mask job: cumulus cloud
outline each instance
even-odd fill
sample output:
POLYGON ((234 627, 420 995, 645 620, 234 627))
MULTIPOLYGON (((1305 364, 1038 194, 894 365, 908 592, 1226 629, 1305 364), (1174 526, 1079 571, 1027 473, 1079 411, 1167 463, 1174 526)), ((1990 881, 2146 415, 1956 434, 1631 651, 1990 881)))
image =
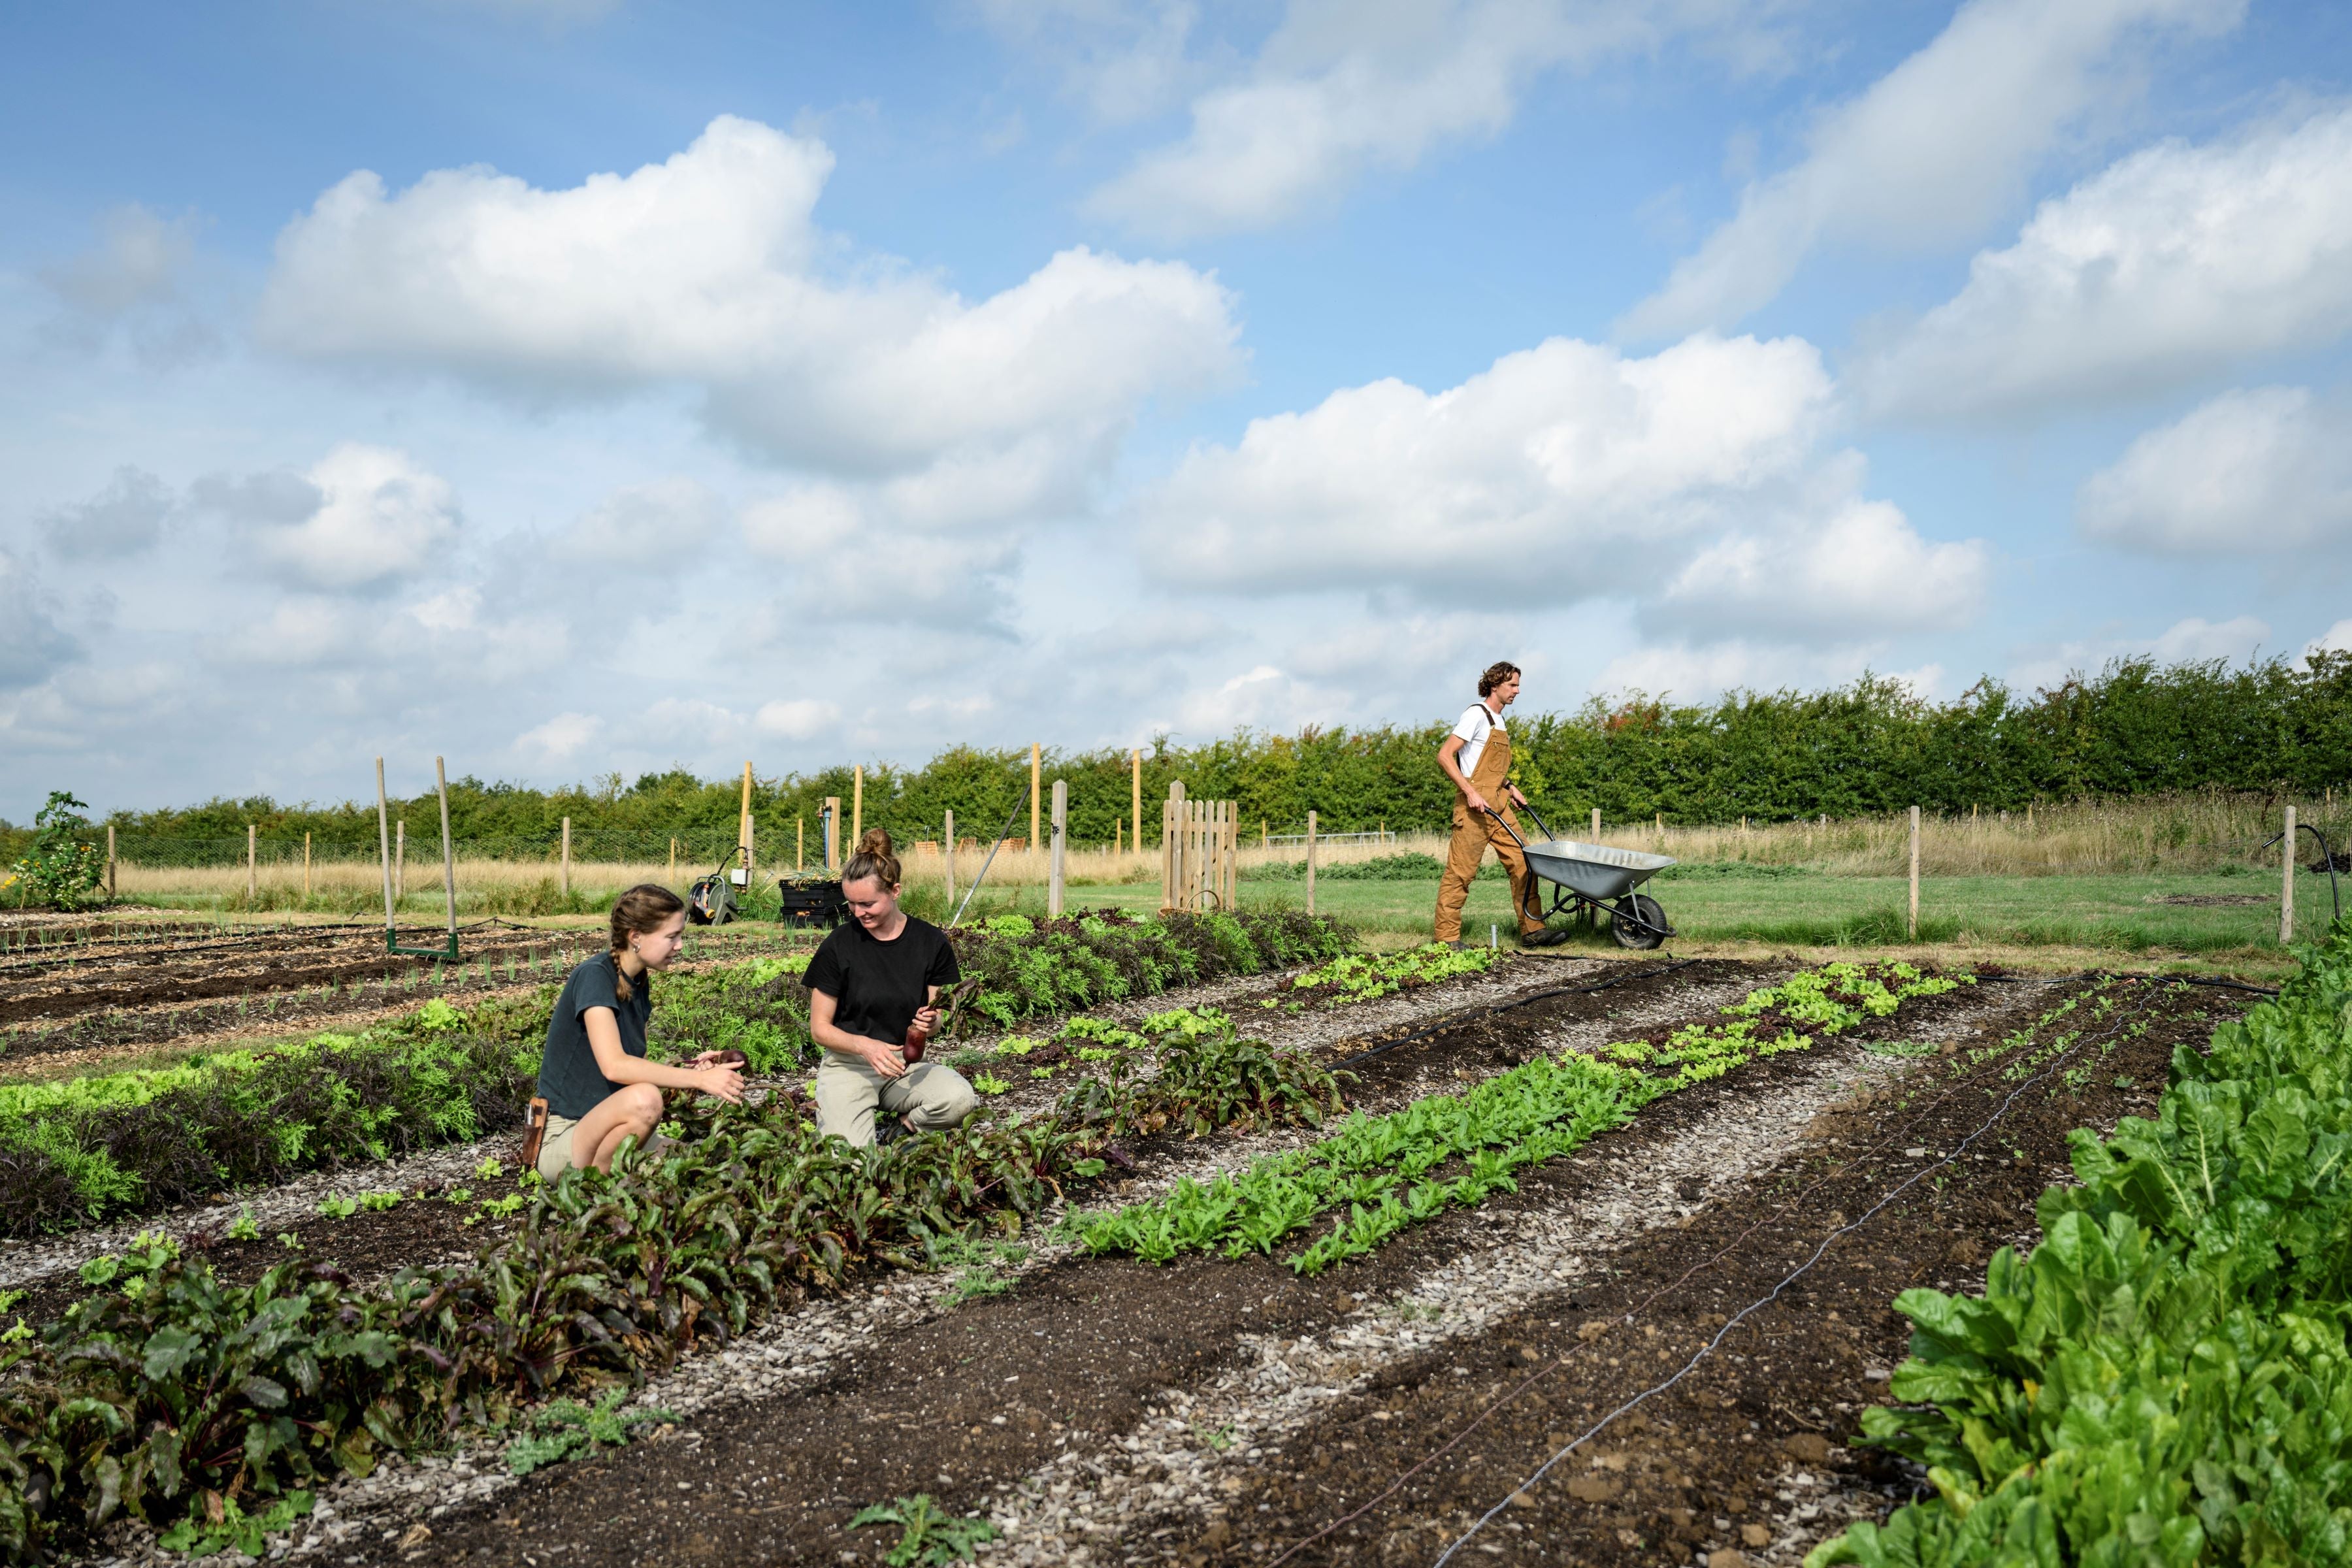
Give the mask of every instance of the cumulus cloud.
POLYGON ((53 509, 42 514, 38 524, 52 553, 66 560, 120 559, 145 552, 159 541, 176 500, 172 491, 157 476, 135 467, 119 467, 107 487, 89 500, 53 509))
POLYGON ((1824 647, 1801 646, 1768 638, 1736 637, 1709 641, 1672 640, 1640 644, 1612 658, 1593 682, 1593 690, 1606 699, 1634 693, 1696 703, 1739 690, 1813 689, 1847 683, 1867 673, 1899 681, 1919 696, 1935 698, 1946 689, 1946 671, 1933 663, 1906 671, 1884 668, 1886 648, 1884 642, 1855 640, 1824 647))
POLYGON ((2342 409, 2318 405, 2305 388, 2273 386, 2225 392, 2179 419, 2139 436, 2116 463, 2086 481, 2077 496, 2076 518, 2086 535, 2125 546, 2168 553, 2275 552, 2352 541, 2352 420, 2342 409))
POLYGON ((1190 133, 1180 142, 1150 152, 1088 198, 1093 215, 1152 237, 1185 238, 1276 224, 1328 203, 1368 173, 1410 169, 1435 146, 1496 134, 1510 122, 1528 82, 1545 71, 1657 47, 1680 33, 1719 33, 1728 52, 1758 56, 1772 7, 1727 4, 1721 0, 1585 4, 1515 0, 1295 0, 1244 79, 1213 87, 1192 100, 1190 133))
POLYGON ((2215 33, 2237 24, 2245 0, 1970 0, 1937 37, 1855 99, 1824 114, 1810 133, 1807 157, 1789 170, 1746 186, 1736 216, 1675 268, 1666 284, 1627 315, 1622 329, 1638 339, 1679 334, 1701 327, 1727 328, 1776 296, 1816 244, 1841 241, 1927 250, 1970 236, 2023 198, 2027 178, 2053 146, 2091 110, 2138 87, 2132 47, 2160 32, 2215 33))
POLYGON ((1107 123, 1124 123, 1154 115, 1175 104, 1200 77, 1204 68, 1188 55, 1188 46, 1200 16, 1200 5, 1189 0, 977 0, 979 19, 1002 38, 1045 59, 1060 76, 1065 94, 1083 103, 1095 119, 1107 123))
POLYGON ((2092 397, 2143 395, 2263 352, 2324 343, 2352 327, 2352 109, 2335 109, 2199 147, 2168 141, 2129 156, 2039 208, 2012 247, 1977 255, 1965 288, 1866 361, 1859 373, 1874 404, 1891 412, 1928 416, 2005 412, 2092 397))
POLYGON ((1432 395, 1392 379, 1334 393, 1315 409, 1255 420, 1235 447, 1196 447, 1141 503, 1150 569, 1193 586, 1265 595, 1343 586, 1394 589, 1459 605, 1567 605, 1610 593, 1657 596, 1665 618, 1796 629, 1845 617, 1874 625, 1958 624, 1974 613, 1984 576, 1980 546, 1927 544, 1893 507, 1863 500, 1860 459, 1822 449, 1834 412, 1834 389, 1815 349, 1801 341, 1699 337, 1643 359, 1567 339, 1509 355, 1459 386, 1432 395))
POLYGON ((1028 491, 986 496, 985 510, 1020 510, 1090 468, 1148 397, 1218 384, 1238 366, 1231 296, 1212 278, 1180 263, 1132 262, 1080 247, 1061 252, 1023 281, 977 302, 887 264, 840 268, 838 247, 814 226, 812 213, 835 161, 822 142, 723 116, 667 162, 549 192, 485 168, 435 171, 396 195, 365 170, 333 186, 281 234, 257 318, 263 340, 292 354, 437 370, 542 397, 677 384, 700 390, 710 425, 763 455, 820 472, 877 482, 932 469, 1009 463, 1025 474, 1028 491))
POLYGON ((538 763, 551 764, 567 763, 604 734, 606 725, 601 717, 569 710, 557 715, 519 734, 511 744, 515 752, 538 763))
POLYGON ((2326 632, 2307 645, 2305 650, 2305 658, 2323 652, 2332 652, 2352 654, 2352 617, 2336 623, 2326 632))
POLYGON ((811 699, 779 699, 763 703, 753 714, 753 727, 763 735, 791 739, 809 739, 838 724, 841 710, 831 701, 811 699))
POLYGON ((15 690, 37 685, 80 654, 80 645, 62 623, 63 610, 26 561, 0 549, 0 689, 15 690))
POLYGON ((697 480, 675 476, 620 489, 581 519, 572 531, 572 542, 588 556, 598 561, 628 564, 647 574, 688 564, 689 553, 708 543, 718 533, 726 510, 717 495, 697 480))
POLYGON ((2052 689, 2076 673, 2095 671, 2115 659, 2149 658, 2163 665, 2221 659, 2232 662, 2252 658, 2270 638, 2269 624, 2255 616, 2241 615, 2217 623, 2195 616, 2176 622, 2151 638, 2116 634, 2068 641, 2033 652, 2013 668, 2009 678, 2013 685, 2052 689))
POLYGON ((451 487, 400 450, 346 442, 333 448, 304 475, 284 470, 244 477, 208 476, 191 488, 194 500, 231 518, 263 563, 291 583, 313 589, 349 590, 381 586, 420 572, 448 548, 457 537, 462 519, 451 487))

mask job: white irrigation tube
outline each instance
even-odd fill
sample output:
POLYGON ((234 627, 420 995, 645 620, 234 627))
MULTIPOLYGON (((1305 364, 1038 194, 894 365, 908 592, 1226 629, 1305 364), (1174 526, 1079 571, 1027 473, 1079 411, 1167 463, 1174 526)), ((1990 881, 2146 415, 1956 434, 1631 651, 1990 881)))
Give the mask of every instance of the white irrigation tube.
MULTIPOLYGON (((1933 1173, 1955 1162, 1973 1142, 1991 1130, 2004 1116, 2019 1096, 2059 1069, 2059 1065, 2092 1041, 2088 1036, 2057 1056, 2042 1071, 2020 1083, 1980 1127, 1962 1140, 1950 1153, 1925 1166, 1888 1192, 1864 1214, 1824 1236, 1811 1255, 1762 1297, 1729 1318, 1717 1332, 1670 1377, 1632 1397, 1549 1458, 1541 1467, 1508 1492, 1435 1559, 1432 1568, 1443 1568, 1459 1550, 1508 1506, 1510 1499, 1538 1483, 1563 1458, 1596 1436, 1619 1417, 1675 1385, 1696 1369, 1742 1321, 1767 1306, 1820 1261, 1835 1240, 1864 1225, 1904 1193, 1933 1173)), ((2100 1038, 2111 1037, 2122 1026, 2120 1023, 2100 1038)), ((2132 1016, 2147 1012, 2146 1002, 2132 1016)))
POLYGON ((1017 799, 982 867, 949 923, 950 929, 959 924, 965 910, 982 885, 996 854, 1007 837, 1023 805, 1027 804, 1031 792, 1024 790, 1021 797, 1017 799))

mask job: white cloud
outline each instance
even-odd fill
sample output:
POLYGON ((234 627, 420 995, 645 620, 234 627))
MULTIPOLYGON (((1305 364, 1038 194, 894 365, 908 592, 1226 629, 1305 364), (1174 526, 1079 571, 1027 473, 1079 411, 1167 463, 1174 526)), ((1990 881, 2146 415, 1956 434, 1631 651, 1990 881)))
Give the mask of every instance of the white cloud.
POLYGON ((2094 397, 2140 395, 2266 351, 2315 346, 2352 329, 2352 109, 2337 109, 2200 147, 2168 141, 2134 154, 2039 208, 2013 247, 1976 256, 1967 286, 1865 363, 1861 374, 1874 403, 1893 412, 1927 416, 1995 413, 2094 397))
POLYGON ((545 764, 565 763, 604 734, 606 725, 601 717, 567 710, 518 735, 512 743, 514 752, 545 764))
POLYGON ((2112 634, 2062 643, 2034 651, 2012 668, 2009 679, 2011 685, 2037 689, 2054 688, 2076 673, 2094 673, 2115 659, 2148 658, 2165 665, 2220 659, 2235 663, 2253 657, 2271 637, 2269 624, 2255 616, 2242 615, 2218 623, 2193 616, 2178 621, 2152 638, 2112 634))
POLYGON ((1685 31, 1717 33, 1725 51, 1754 60, 1768 53, 1763 25, 1774 8, 1715 0, 1570 5, 1555 0, 1295 0, 1244 79, 1214 87, 1192 100, 1191 132, 1181 142, 1153 151, 1088 198, 1091 213, 1149 236, 1183 238, 1276 224, 1328 203, 1373 170, 1408 170, 1438 145, 1496 134, 1509 123, 1528 81, 1547 70, 1653 48, 1685 31))
POLYGON ((725 510, 722 502, 709 488, 691 479, 675 476, 617 490, 578 521, 572 532, 572 542, 585 554, 599 561, 626 564, 648 575, 688 564, 687 553, 706 545, 718 532, 725 510))
POLYGON ((841 713, 837 706, 830 701, 810 699, 772 700, 761 705, 753 715, 752 724, 761 734, 790 739, 808 739, 837 724, 841 713))
POLYGON ((1738 214, 1675 267, 1664 287, 1629 313, 1622 327, 1637 339, 1675 335, 1701 327, 1727 328, 1777 295, 1817 243, 1854 240, 1884 247, 1929 249, 1968 237, 2023 198, 2027 177, 2068 130, 2098 106, 2138 87, 2127 47, 2160 31, 2219 32, 2235 25, 2245 6, 2238 0, 1970 0, 1936 38, 1853 100, 1825 114, 1813 129, 1801 163, 1744 189, 1738 214))
POLYGON ((1801 341, 1701 337, 1643 359, 1566 339, 1507 356, 1457 387, 1433 395, 1392 380, 1334 393, 1314 410, 1254 420, 1236 447, 1198 447, 1141 502, 1150 569, 1191 585, 1265 595, 1355 585, 1482 607, 1540 605, 1559 609, 1612 593, 1657 596, 1662 616, 1851 641, 1858 626, 1956 625, 1974 615, 1985 574, 1980 546, 1926 543, 1893 507, 1863 500, 1861 460, 1821 449, 1834 412, 1834 389, 1815 349, 1801 341))
POLYGON ((65 559, 120 559, 144 552, 161 540, 164 522, 175 506, 173 493, 158 477, 134 466, 119 467, 107 487, 89 501, 56 508, 41 515, 40 525, 51 553, 65 559))
POLYGON ((1982 542, 1931 543, 1916 534, 1898 509, 1885 502, 1850 500, 1815 525, 1775 535, 1736 534, 1708 544, 1676 576, 1648 619, 1693 629, 1764 633, 1811 643, 1843 643, 1870 634, 1951 629, 1972 624, 1981 611, 1989 574, 1988 552, 1982 542))
POLYGON ((2141 435, 2115 464, 2085 481, 2077 497, 2077 519, 2085 534, 2126 546, 2173 553, 2272 553, 2352 541, 2352 420, 2343 410, 2318 405, 2305 388, 2276 386, 2225 392, 2181 418, 2141 435))
POLYGON ((291 582, 310 588, 341 590, 373 588, 420 572, 438 559, 457 537, 461 518, 451 486, 398 450, 345 442, 333 448, 303 476, 280 471, 236 479, 215 476, 199 480, 191 492, 196 501, 225 512, 236 521, 261 561, 291 582))
POLYGON ((485 168, 435 171, 395 196, 370 172, 351 174, 282 232, 257 320, 264 340, 294 354, 445 371, 543 398, 672 384, 700 389, 711 425, 767 456, 837 475, 873 479, 919 473, 935 464, 989 463, 1044 441, 1052 454, 1029 465, 1056 485, 1094 464, 1147 397, 1220 384, 1238 366, 1231 296, 1211 278, 1179 263, 1127 261, 1082 247, 1063 251, 1022 282, 977 302, 886 263, 847 264, 812 214, 835 160, 822 142, 720 116, 683 153, 625 175, 596 174, 572 189, 544 191, 485 168))
POLYGON ((1703 702, 1723 694, 1740 690, 1814 689, 1848 683, 1867 672, 1900 680, 1923 696, 1939 693, 1945 679, 1941 666, 1932 664, 1912 671, 1892 672, 1877 667, 1886 653, 1883 643, 1858 640, 1825 647, 1800 647, 1770 639, 1736 637, 1718 640, 1643 643, 1612 658, 1593 682, 1592 690, 1605 699, 1638 693, 1687 702, 1703 702))
POLYGON ((2333 652, 2352 654, 2352 617, 2336 622, 2326 632, 2307 645, 2305 651, 2306 658, 2320 652, 2333 652))
POLYGON ((1097 121, 1121 124, 1154 115, 1173 105, 1201 75, 1202 67, 1188 56, 1188 46, 1201 10, 1192 0, 977 0, 977 13, 988 27, 1001 37, 1045 59, 1061 76, 1066 94, 1081 101, 1097 121))
POLYGON ((61 621, 62 610, 26 562, 0 549, 0 689, 16 689, 37 685, 80 653, 80 645, 61 621))

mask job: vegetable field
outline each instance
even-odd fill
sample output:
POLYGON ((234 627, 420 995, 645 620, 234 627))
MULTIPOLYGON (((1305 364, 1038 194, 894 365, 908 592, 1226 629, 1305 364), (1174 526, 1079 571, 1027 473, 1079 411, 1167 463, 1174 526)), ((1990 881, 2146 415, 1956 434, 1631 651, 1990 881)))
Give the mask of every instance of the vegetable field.
MULTIPOLYGON (((309 1004, 280 1037, 227 1038, 187 1003, 142 1003, 121 1037, 26 1051, 0 1089, 0 1540, 14 1557, 160 1563, 223 1551, 325 1563, 1700 1563, 2099 1561, 2103 1539, 2166 1542, 2167 1561, 2332 1561, 2341 1327, 2334 1213, 2347 952, 2314 955, 2281 998, 2168 979, 1871 963, 1360 950, 1328 922, 1272 915, 994 920, 959 940, 968 979, 940 1050, 982 1089, 983 1114, 960 1131, 856 1152, 814 1134, 801 955, 767 932, 712 932, 656 990, 656 1052, 742 1048, 760 1092, 745 1109, 675 1102, 666 1144, 602 1176, 517 1180, 513 1130, 570 932, 530 931, 463 980, 381 974, 309 1004), (2120 1398, 2173 1412, 2154 1430, 2104 1415, 2120 1398)), ((117 950, 51 941, 22 954, 69 994, 64 966, 151 989, 117 950)), ((273 973, 260 942, 221 949, 244 975, 273 973)), ((157 958, 200 974, 189 932, 157 958)))

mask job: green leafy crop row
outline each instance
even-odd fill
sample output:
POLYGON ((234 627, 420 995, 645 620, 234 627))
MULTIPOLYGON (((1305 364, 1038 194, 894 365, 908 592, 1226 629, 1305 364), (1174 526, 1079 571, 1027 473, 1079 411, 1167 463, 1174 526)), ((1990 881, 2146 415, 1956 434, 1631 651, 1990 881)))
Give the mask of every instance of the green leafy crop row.
POLYGON ((1909 966, 1839 963, 1799 973, 1723 1010, 1733 1023, 1694 1025, 1669 1034, 1663 1044, 1627 1041, 1609 1047, 1610 1061, 1575 1056, 1539 1058, 1459 1094, 1433 1095, 1384 1117, 1351 1116, 1308 1148, 1259 1159, 1240 1173, 1199 1183, 1184 1180, 1162 1198, 1072 1219, 1073 1231, 1091 1253, 1125 1252, 1162 1263, 1186 1251, 1266 1252, 1334 1210, 1345 1215, 1288 1260, 1307 1274, 1372 1249, 1404 1227, 1516 1185, 1512 1172, 1572 1151, 1600 1132, 1625 1123, 1643 1105, 1664 1094, 1721 1075, 1742 1060, 1806 1047, 1871 1017, 1891 1015, 1906 997, 1947 992, 1963 980, 1926 975, 1909 966))
POLYGON ((462 1267, 412 1269, 362 1287, 331 1268, 288 1260, 248 1287, 235 1287, 158 1241, 84 1274, 106 1290, 79 1304, 31 1342, 0 1347, 0 1547, 21 1557, 61 1511, 95 1523, 123 1510, 156 1521, 281 1520, 307 1506, 307 1489, 341 1473, 365 1474, 384 1452, 441 1445, 461 1428, 520 1434, 527 1457, 551 1457, 549 1419, 526 1420, 526 1405, 553 1395, 608 1390, 593 1411, 615 1410, 609 1392, 672 1360, 698 1338, 732 1339, 794 1287, 835 1283, 861 1260, 916 1265, 986 1231, 1013 1232, 1065 1182, 1101 1175, 1122 1133, 1242 1120, 1318 1121, 1337 1099, 1330 1077, 1297 1056, 1276 1059, 1224 1026, 1189 1030, 1171 1022, 1156 1079, 1129 1091, 1112 1076, 1074 1086, 1047 1115, 1013 1123, 988 1117, 877 1151, 817 1135, 806 1097, 787 1089, 753 1107, 699 1101, 677 1109, 676 1142, 653 1159, 625 1150, 610 1176, 577 1172, 530 1196, 522 1230, 462 1267))
POLYGON ((1350 950, 1347 930, 1330 920, 1294 912, 1171 913, 1141 921, 1108 909, 1040 923, 1021 916, 1000 916, 977 933, 958 933, 959 957, 971 992, 967 1012, 1009 1028, 1027 1018, 1073 1012, 1233 975, 1248 975, 1331 959, 1350 950))
POLYGON ((1903 1406, 1864 1413, 1864 1437, 1925 1465, 1936 1496, 1822 1545, 1808 1563, 1928 1568, 1962 1564, 2316 1565, 2352 1562, 2352 927, 2337 926, 2273 1000, 2215 1031, 2209 1052, 2181 1046, 2154 1120, 2126 1118, 2108 1140, 2079 1129, 2072 1137, 2076 1185, 2048 1188, 2038 1205, 2045 1240, 2026 1258, 2005 1248, 1992 1260, 1981 1298, 1909 1289, 1895 1303, 1914 1321, 1913 1353, 1891 1384, 1903 1406))
MULTIPOLYGON (((1286 989, 1293 994, 1312 993, 1333 1005, 1366 1001, 1459 975, 1486 973, 1501 959, 1500 950, 1490 948, 1454 949, 1448 943, 1433 943, 1387 954, 1348 953, 1297 976, 1286 989)), ((1282 1005, 1279 998, 1266 998, 1261 1005, 1269 1008, 1282 1005)))

